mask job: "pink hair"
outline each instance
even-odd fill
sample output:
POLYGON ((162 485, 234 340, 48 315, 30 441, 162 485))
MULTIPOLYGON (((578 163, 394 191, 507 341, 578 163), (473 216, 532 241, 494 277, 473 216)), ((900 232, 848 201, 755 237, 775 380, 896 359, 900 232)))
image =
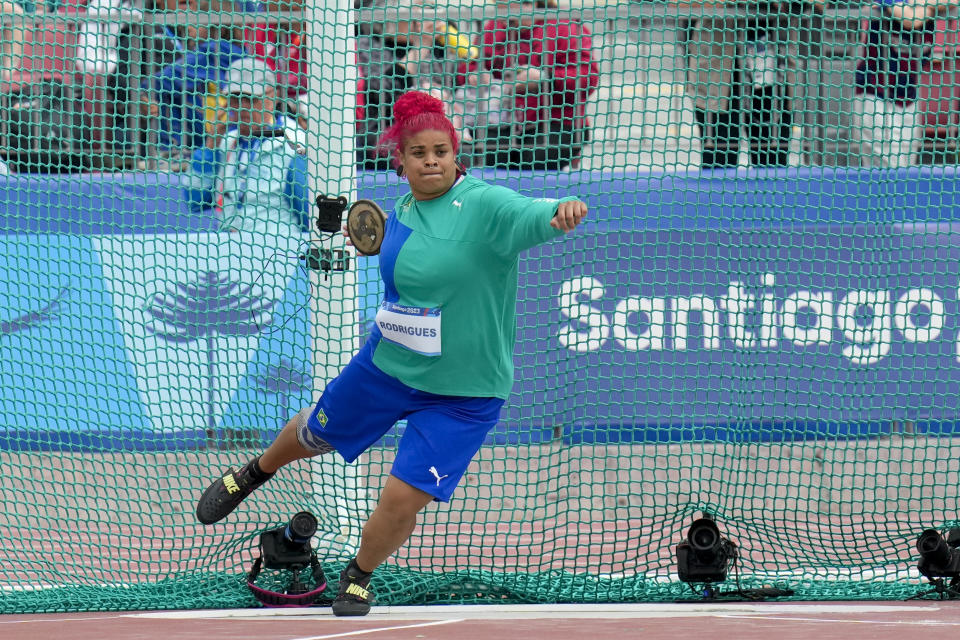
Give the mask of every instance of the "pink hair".
POLYGON ((425 130, 437 130, 448 134, 455 156, 459 147, 459 140, 452 122, 446 116, 443 103, 438 99, 428 94, 417 91, 410 91, 403 94, 395 103, 393 107, 394 122, 379 138, 379 148, 389 154, 394 168, 400 166, 400 157, 409 138, 425 130))

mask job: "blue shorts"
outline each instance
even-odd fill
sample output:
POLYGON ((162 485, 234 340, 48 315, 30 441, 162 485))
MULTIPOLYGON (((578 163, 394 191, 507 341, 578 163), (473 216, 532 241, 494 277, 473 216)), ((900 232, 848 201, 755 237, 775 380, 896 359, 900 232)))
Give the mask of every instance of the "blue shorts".
POLYGON ((408 420, 390 474, 432 496, 439 501, 448 501, 488 433, 498 421, 504 400, 498 398, 447 396, 417 390, 386 374, 374 365, 372 359, 376 341, 369 340, 337 377, 328 384, 306 423, 310 432, 336 449, 350 463, 376 442, 399 420, 408 420))

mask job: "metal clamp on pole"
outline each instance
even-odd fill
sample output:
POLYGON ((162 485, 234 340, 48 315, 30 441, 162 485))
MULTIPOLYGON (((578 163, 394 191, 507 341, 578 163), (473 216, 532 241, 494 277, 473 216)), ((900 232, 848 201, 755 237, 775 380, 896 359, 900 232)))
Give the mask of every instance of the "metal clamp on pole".
MULTIPOLYGON (((332 249, 312 244, 308 250, 300 257, 309 269, 323 272, 326 278, 331 271, 347 271, 350 267, 350 255, 345 249, 332 249)), ((334 234, 340 231, 343 223, 343 213, 347 205, 347 199, 342 196, 329 196, 321 194, 316 197, 317 210, 316 227, 323 234, 334 234)))

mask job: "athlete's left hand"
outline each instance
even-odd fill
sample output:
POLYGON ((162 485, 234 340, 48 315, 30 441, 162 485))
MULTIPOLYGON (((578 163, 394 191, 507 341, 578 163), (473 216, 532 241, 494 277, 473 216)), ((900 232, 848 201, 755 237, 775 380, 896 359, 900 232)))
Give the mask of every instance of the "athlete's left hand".
POLYGON ((587 215, 587 208, 586 204, 578 200, 572 200, 559 203, 557 211, 550 223, 553 228, 566 232, 572 231, 587 215))

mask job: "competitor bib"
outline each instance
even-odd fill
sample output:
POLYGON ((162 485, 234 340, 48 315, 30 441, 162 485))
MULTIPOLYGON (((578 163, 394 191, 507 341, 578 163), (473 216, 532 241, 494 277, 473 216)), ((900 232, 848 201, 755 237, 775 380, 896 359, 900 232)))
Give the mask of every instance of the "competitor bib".
POLYGON ((427 356, 441 356, 441 308, 428 308, 404 306, 384 301, 378 311, 375 321, 384 339, 419 354, 427 356))

